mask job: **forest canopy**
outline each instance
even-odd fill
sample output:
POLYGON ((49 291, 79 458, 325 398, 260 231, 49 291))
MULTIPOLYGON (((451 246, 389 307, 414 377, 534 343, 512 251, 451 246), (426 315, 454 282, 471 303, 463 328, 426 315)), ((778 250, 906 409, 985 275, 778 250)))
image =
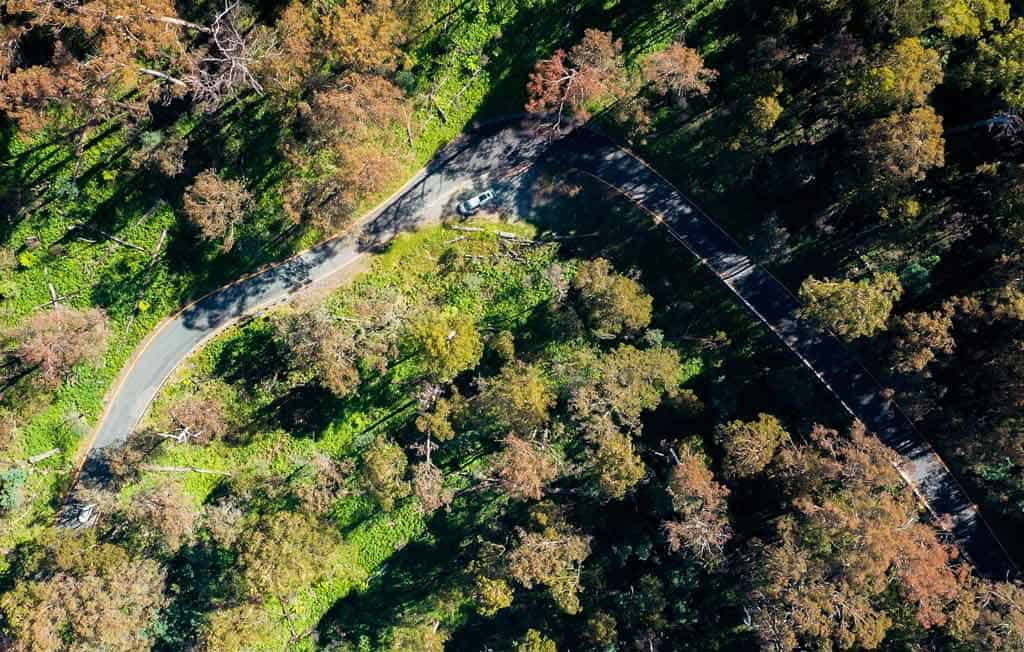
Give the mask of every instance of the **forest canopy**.
MULTIPOLYGON (((1024 558, 1024 113, 1024 12, 1009 0, 630 0, 230 0, 210 3, 8 0, 0 12, 0 650, 315 650, 350 651, 987 650, 1024 650, 1024 588, 1014 574, 989 577, 961 545, 961 524, 922 501, 909 461, 855 416, 877 405, 906 421, 969 500, 1010 566, 1024 558), (143 395, 123 377, 180 310, 225 286, 244 296, 265 269, 283 269, 284 301, 244 308, 209 331, 187 358, 162 360, 170 374, 138 424, 93 447, 113 397, 143 395), (857 364, 835 368, 879 389, 861 405, 844 402, 737 298, 765 277, 781 284, 787 319, 857 364), (733 275, 717 275, 680 243, 706 213, 714 233, 746 256, 733 275), (315 284, 302 266, 342 247, 312 247, 330 237, 357 252, 359 263, 315 284), (646 177, 605 179, 593 171, 629 156, 646 177), (426 178, 382 213, 369 212, 406 183, 426 178), (685 198, 686 212, 651 189, 653 177, 685 198), (492 192, 474 209, 460 202, 492 192)), ((183 330, 207 328, 186 310, 183 330)))

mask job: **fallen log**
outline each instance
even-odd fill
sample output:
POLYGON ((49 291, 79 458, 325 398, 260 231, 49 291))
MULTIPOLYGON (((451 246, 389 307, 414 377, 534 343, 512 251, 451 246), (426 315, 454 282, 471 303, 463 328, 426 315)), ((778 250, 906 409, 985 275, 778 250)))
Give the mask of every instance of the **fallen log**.
POLYGON ((74 223, 69 229, 69 231, 79 229, 92 231, 123 246, 131 248, 146 253, 145 249, 99 229, 83 223, 74 223))
POLYGON ((157 472, 187 473, 192 472, 196 473, 217 475, 224 476, 230 476, 233 474, 228 472, 189 466, 164 466, 144 464, 139 466, 143 470, 157 472))
POLYGON ((54 448, 50 450, 28 458, 27 462, 31 465, 35 465, 60 453, 60 448, 54 448))

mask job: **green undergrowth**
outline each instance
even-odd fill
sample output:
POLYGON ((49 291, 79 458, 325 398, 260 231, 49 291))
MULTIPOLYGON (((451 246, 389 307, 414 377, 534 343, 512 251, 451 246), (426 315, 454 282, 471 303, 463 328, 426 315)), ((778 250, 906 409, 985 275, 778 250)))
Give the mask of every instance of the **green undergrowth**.
MULTIPOLYGON (((281 212, 280 190, 290 171, 276 148, 285 131, 269 106, 260 98, 249 97, 232 102, 215 121, 186 117, 172 128, 190 141, 186 173, 171 181, 132 167, 129 159, 138 146, 118 124, 103 124, 88 132, 81 148, 46 131, 27 141, 7 129, 4 134, 6 165, 0 167, 0 195, 40 198, 12 228, 0 226, 0 243, 18 256, 9 269, 0 269, 5 297, 0 303, 0 327, 16 326, 36 310, 47 309, 51 284, 66 306, 77 308, 101 307, 109 316, 112 336, 109 348, 98 366, 82 365, 68 383, 28 404, 17 405, 20 425, 11 458, 22 459, 57 447, 62 451, 31 475, 21 509, 7 520, 0 535, 0 551, 28 538, 51 521, 58 494, 81 444, 102 412, 103 398, 134 348, 160 320, 194 298, 254 268, 315 244, 327 235, 316 229, 293 229, 281 212), (225 254, 214 244, 199 245, 177 208, 188 177, 206 167, 226 166, 245 174, 257 203, 240 229, 234 248, 225 254), (31 251, 24 247, 29 238, 38 238, 40 245, 31 251), (133 246, 117 244, 107 233, 133 246), (87 228, 71 230, 78 223, 87 228)), ((409 62, 419 64, 420 86, 436 86, 435 97, 445 108, 444 120, 433 107, 419 107, 412 157, 383 192, 363 203, 360 214, 389 195, 473 120, 487 116, 481 110, 496 82, 472 56, 437 59, 440 35, 417 40, 409 62)), ((467 12, 457 19, 471 27, 456 31, 461 53, 482 52, 493 44, 503 24, 516 16, 516 3, 506 3, 490 12, 467 12)), ((521 105, 517 98, 514 104, 499 103, 498 113, 515 112, 521 105)))
MULTIPOLYGON (((446 251, 478 252, 497 250, 497 237, 481 234, 449 245, 462 234, 438 226, 399 236, 386 252, 374 259, 370 270, 327 300, 328 310, 343 316, 348 301, 373 288, 400 288, 420 302, 433 301, 483 322, 510 329, 524 322, 534 307, 549 297, 548 291, 533 279, 553 260, 554 246, 537 247, 522 263, 479 265, 475 271, 459 275, 447 275, 437 264, 446 251)), ((340 458, 355 453, 379 434, 407 423, 415 413, 406 381, 419 375, 419 360, 405 357, 391 366, 387 374, 367 382, 356 395, 344 400, 327 400, 321 407, 328 413, 321 428, 297 436, 283 428, 265 427, 244 434, 245 444, 217 440, 206 447, 165 445, 155 464, 198 467, 230 472, 260 464, 273 473, 285 472, 296 461, 318 451, 340 458)), ((219 398, 225 401, 238 423, 273 424, 266 415, 276 409, 275 400, 289 389, 287 382, 262 382, 253 369, 274 346, 271 317, 260 317, 228 330, 205 346, 183 364, 155 401, 147 424, 158 428, 167 423, 166 411, 177 398, 200 387, 215 387, 219 398), (224 376, 237 378, 235 383, 225 382, 224 376)), ((197 501, 203 501, 218 481, 217 476, 197 474, 186 481, 186 488, 197 501)), ((479 223, 480 228, 516 232, 526 237, 533 232, 528 224, 479 223)))
MULTIPOLYGON (((315 454, 358 460, 362 450, 378 435, 394 436, 409 428, 416 413, 410 380, 421 375, 419 359, 405 354, 384 375, 368 379, 354 395, 346 399, 327 399, 317 408, 325 417, 321 427, 298 433, 276 424, 279 397, 294 389, 288 379, 266 383, 267 352, 273 332, 272 314, 232 327, 194 354, 159 394, 146 425, 158 429, 167 425, 167 411, 177 398, 202 386, 226 403, 236 423, 254 424, 238 437, 201 446, 164 443, 149 463, 162 466, 189 466, 239 475, 255 474, 285 479, 298 471, 315 454)), ((343 316, 349 301, 374 288, 396 287, 420 301, 433 302, 486 323, 516 328, 551 294, 535 277, 551 263, 556 253, 554 245, 532 247, 519 258, 480 263, 470 272, 452 275, 439 262, 447 255, 486 256, 500 252, 499 239, 489 233, 464 234, 438 226, 398 237, 388 250, 373 260, 371 268, 325 301, 328 311, 343 316)), ((314 625, 332 605, 355 588, 364 587, 374 570, 397 550, 425 534, 426 522, 414 501, 406 500, 392 512, 382 512, 352 477, 352 494, 341 498, 329 511, 329 519, 344 536, 344 552, 331 578, 301 594, 294 609, 295 624, 314 625)), ((207 501, 225 478, 210 473, 188 473, 179 482, 197 507, 207 501)), ((154 470, 122 490, 120 499, 126 501, 134 494, 167 481, 166 474, 154 470)), ((471 226, 532 236, 535 231, 526 223, 502 224, 482 221, 471 226)), ((288 632, 277 628, 257 649, 279 649, 288 632)))

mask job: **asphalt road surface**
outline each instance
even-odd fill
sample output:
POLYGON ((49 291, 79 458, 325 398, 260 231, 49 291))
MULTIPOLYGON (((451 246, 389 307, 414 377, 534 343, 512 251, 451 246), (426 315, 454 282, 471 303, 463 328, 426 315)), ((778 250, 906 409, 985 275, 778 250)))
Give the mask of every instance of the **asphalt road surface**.
POLYGON ((620 191, 660 220, 673 237, 715 273, 745 306, 783 342, 838 399, 844 408, 907 460, 898 470, 933 514, 952 517, 954 539, 982 575, 1001 579, 1017 571, 1011 560, 943 461, 893 402, 884 398, 880 385, 838 340, 795 318, 798 303, 786 287, 746 256, 741 246, 685 196, 636 157, 591 131, 577 130, 555 140, 539 131, 535 120, 521 119, 496 122, 470 133, 443 149, 431 163, 388 202, 361 220, 349 235, 330 240, 281 264, 249 276, 202 299, 170 320, 145 344, 115 390, 95 434, 91 452, 123 441, 140 421, 164 381, 181 361, 205 340, 242 317, 281 302, 297 292, 339 272, 399 234, 437 219, 458 191, 487 186, 497 189, 500 202, 513 200, 521 191, 525 171, 541 159, 582 170, 620 191))

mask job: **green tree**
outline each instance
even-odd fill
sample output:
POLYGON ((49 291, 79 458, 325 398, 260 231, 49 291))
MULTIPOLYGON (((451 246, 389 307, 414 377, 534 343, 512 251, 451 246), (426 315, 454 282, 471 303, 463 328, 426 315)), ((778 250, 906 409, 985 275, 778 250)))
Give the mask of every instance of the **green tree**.
POLYGON ((614 500, 621 499, 644 478, 647 469, 634 448, 633 441, 626 435, 622 433, 608 417, 592 417, 585 426, 586 437, 591 447, 588 463, 597 486, 602 495, 614 500))
POLYGON ((938 52, 925 47, 917 37, 908 37, 901 40, 889 51, 883 55, 877 64, 868 68, 862 76, 859 101, 867 108, 878 111, 897 109, 907 109, 923 105, 936 85, 942 82, 943 72, 938 52))
POLYGON ((505 579, 493 579, 483 575, 477 575, 474 581, 474 589, 473 594, 478 613, 486 617, 491 617, 495 615, 501 610, 511 606, 514 596, 514 591, 505 579))
POLYGON ((758 474, 770 463, 779 447, 791 438, 778 420, 773 416, 759 413, 757 420, 748 422, 737 420, 717 426, 715 433, 716 439, 725 451, 723 470, 726 478, 748 478, 758 474))
MULTIPOLYGON (((899 2, 893 2, 889 0, 867 0, 857 9, 866 12, 868 26, 878 32, 891 34, 898 37, 919 34, 932 25, 941 0, 907 0, 899 2)), ((848 4, 844 2, 833 3, 843 8, 848 4)))
POLYGON ((420 413, 415 422, 417 430, 441 442, 450 441, 455 435, 455 431, 451 422, 453 409, 453 401, 440 397, 434 404, 432 409, 420 413))
POLYGON ((320 526, 311 516, 290 512, 277 512, 263 517, 241 540, 238 561, 239 574, 242 588, 249 599, 260 603, 272 598, 280 603, 281 608, 287 609, 299 591, 330 576, 342 550, 342 543, 335 530, 320 526))
POLYGON ((11 468, 0 471, 0 516, 13 512, 21 506, 25 485, 28 478, 28 473, 24 469, 16 468, 11 468))
POLYGON ((446 382, 451 380, 461 372, 474 367, 479 363, 483 352, 483 341, 475 324, 469 317, 447 313, 439 309, 426 309, 413 319, 405 335, 405 339, 409 347, 422 355, 424 368, 430 378, 439 382, 446 382))
POLYGON ((1016 18, 1007 24, 1002 31, 980 41, 977 48, 977 56, 966 64, 965 71, 966 80, 986 91, 999 93, 1004 101, 1012 108, 1024 108, 1024 18, 1016 18))
POLYGON ((649 324, 652 316, 652 299, 636 281, 615 273, 607 260, 599 258, 581 264, 573 281, 572 285, 577 293, 580 310, 588 326, 597 337, 607 339, 638 332, 649 324))
POLYGON ((621 345, 613 351, 602 355, 588 380, 575 388, 571 400, 571 407, 578 418, 606 414, 614 416, 620 425, 636 427, 642 411, 655 409, 665 395, 675 396, 678 391, 681 363, 678 353, 671 349, 661 347, 641 350, 629 345, 621 345))
POLYGON ((777 96, 771 95, 769 96, 762 96, 755 98, 751 106, 749 116, 750 124, 756 131, 764 133, 770 131, 774 126, 783 113, 784 109, 777 96))
POLYGON ((803 305, 799 312, 800 317, 811 321, 820 327, 831 331, 848 341, 865 336, 871 336, 885 329, 895 302, 901 297, 903 290, 897 276, 891 272, 875 273, 874 278, 855 281, 847 279, 838 280, 828 279, 819 280, 811 276, 802 282, 799 292, 803 305))
POLYGON ((555 642, 537 630, 533 629, 529 629, 523 637, 517 641, 514 648, 514 652, 557 652, 557 647, 555 642))
POLYGON ((597 650, 614 650, 619 639, 618 632, 618 623, 612 615, 603 611, 599 611, 592 614, 587 620, 584 636, 597 650))
POLYGON ((946 0, 939 13, 939 25, 944 34, 950 38, 958 38, 962 37, 977 38, 984 32, 1010 20, 1010 4, 1005 0, 946 0))
POLYGON ((411 488, 404 479, 409 460, 400 446, 385 438, 378 438, 372 443, 363 456, 362 477, 370 492, 386 512, 393 509, 397 500, 409 496, 411 488))
POLYGON ((507 364, 515 361, 516 345, 514 334, 507 330, 504 330, 497 333, 488 340, 488 348, 495 359, 502 364, 507 364))
POLYGON ((555 403, 555 395, 541 367, 516 361, 504 366, 496 376, 478 381, 479 392, 472 400, 470 410, 473 422, 484 430, 515 433, 527 437, 545 426, 549 419, 551 409, 555 403))

